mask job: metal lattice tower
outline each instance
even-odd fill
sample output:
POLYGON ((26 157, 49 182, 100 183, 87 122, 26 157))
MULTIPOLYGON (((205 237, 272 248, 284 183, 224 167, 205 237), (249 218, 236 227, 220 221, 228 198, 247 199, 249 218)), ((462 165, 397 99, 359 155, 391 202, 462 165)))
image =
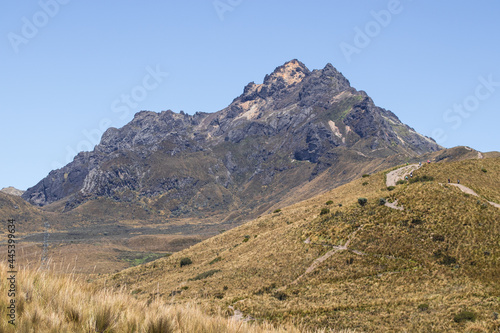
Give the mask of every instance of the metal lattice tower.
POLYGON ((42 268, 46 268, 48 256, 48 246, 49 232, 50 224, 47 222, 45 222, 44 225, 45 229, 43 245, 42 253, 41 258, 41 266, 42 268))

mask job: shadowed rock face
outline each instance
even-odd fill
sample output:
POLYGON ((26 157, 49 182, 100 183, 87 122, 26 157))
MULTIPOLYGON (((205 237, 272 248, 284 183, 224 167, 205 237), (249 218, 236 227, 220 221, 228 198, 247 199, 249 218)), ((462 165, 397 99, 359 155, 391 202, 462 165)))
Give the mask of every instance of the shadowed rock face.
POLYGON ((344 171, 322 186, 321 190, 346 182, 359 174, 360 166, 395 155, 412 156, 441 149, 434 141, 417 133, 411 128, 401 123, 395 114, 376 106, 366 94, 351 87, 348 80, 329 63, 324 69, 310 71, 301 61, 291 60, 265 77, 262 84, 249 83, 244 90, 226 109, 213 113, 198 113, 191 115, 166 111, 159 113, 144 111, 137 113, 132 121, 120 129, 110 128, 104 133, 100 143, 92 152, 80 152, 72 162, 60 169, 52 171, 49 175, 23 194, 23 198, 34 204, 41 206, 65 199, 67 211, 95 198, 106 197, 119 202, 137 202, 142 200, 148 208, 169 216, 196 216, 217 211, 224 211, 252 209, 260 205, 264 208, 278 201, 292 189, 309 182, 329 168, 333 174, 341 163, 344 171), (353 163, 359 167, 346 171, 345 165, 353 163))

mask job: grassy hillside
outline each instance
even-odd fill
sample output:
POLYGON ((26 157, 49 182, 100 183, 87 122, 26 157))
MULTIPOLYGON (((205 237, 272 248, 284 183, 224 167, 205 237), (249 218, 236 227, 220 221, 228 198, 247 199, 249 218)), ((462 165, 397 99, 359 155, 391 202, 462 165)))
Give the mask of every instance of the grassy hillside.
POLYGON ((500 248, 500 209, 485 202, 490 201, 499 202, 500 188, 497 183, 500 159, 492 158, 426 165, 414 173, 415 178, 419 176, 435 180, 402 184, 389 191, 386 186, 384 172, 362 178, 311 199, 260 217, 253 221, 168 257, 109 276, 107 282, 141 299, 160 297, 168 303, 196 302, 215 309, 232 307, 259 320, 268 320, 276 323, 295 322, 311 329, 329 327, 352 329, 360 331, 407 331, 491 332, 500 328, 500 287, 498 283, 500 248), (460 177, 461 183, 475 190, 481 197, 474 197, 445 184, 448 178, 460 177), (403 210, 392 209, 384 205, 381 199, 404 206, 403 210), (181 266, 182 258, 189 258, 192 263, 181 266), (358 198, 367 198, 367 204, 360 206, 358 198))
MULTIPOLYGON (((8 287, 5 278, 0 285, 0 293, 6 297, 0 297, 0 332, 119 332, 176 333, 201 332, 208 333, 235 332, 263 333, 280 332, 297 333, 305 331, 289 325, 275 328, 269 324, 256 324, 234 320, 226 317, 227 313, 222 312, 209 314, 202 308, 191 304, 175 305, 167 305, 159 299, 147 301, 137 299, 132 295, 119 291, 93 287, 86 282, 71 276, 54 275, 44 271, 22 270, 17 273, 17 286, 15 327, 8 323, 8 287)), ((1 277, 7 276, 7 266, 0 262, 1 277)), ((333 332, 328 329, 317 332, 333 332)), ((350 331, 335 331, 348 333, 350 331)))

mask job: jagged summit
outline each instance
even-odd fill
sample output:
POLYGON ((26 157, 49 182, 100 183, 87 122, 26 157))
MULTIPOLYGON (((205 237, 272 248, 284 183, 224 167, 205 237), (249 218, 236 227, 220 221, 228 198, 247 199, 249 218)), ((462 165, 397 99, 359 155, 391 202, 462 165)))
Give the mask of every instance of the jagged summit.
POLYGON ((296 201, 315 191, 326 190, 351 180, 361 173, 384 167, 398 160, 441 149, 433 140, 417 133, 399 120, 395 114, 376 106, 365 92, 354 89, 343 75, 329 63, 321 70, 310 71, 303 63, 294 59, 277 68, 265 77, 262 84, 248 83, 241 95, 235 98, 229 106, 215 113, 198 113, 194 115, 164 111, 160 113, 145 111, 137 113, 131 122, 119 129, 111 128, 105 132, 99 145, 91 152, 79 153, 71 163, 61 169, 52 171, 47 177, 23 194, 23 198, 37 205, 45 205, 59 201, 64 202, 65 210, 71 210, 84 203, 106 198, 129 206, 136 202, 147 203, 148 210, 169 217, 209 216, 237 211, 259 213, 290 194, 290 192, 312 182, 316 185, 296 196, 296 201))
POLYGON ((263 85, 267 85, 275 83, 278 81, 282 81, 285 85, 289 86, 296 83, 301 82, 306 76, 310 74, 309 69, 301 62, 295 59, 288 62, 283 65, 276 68, 272 74, 265 76, 263 85))

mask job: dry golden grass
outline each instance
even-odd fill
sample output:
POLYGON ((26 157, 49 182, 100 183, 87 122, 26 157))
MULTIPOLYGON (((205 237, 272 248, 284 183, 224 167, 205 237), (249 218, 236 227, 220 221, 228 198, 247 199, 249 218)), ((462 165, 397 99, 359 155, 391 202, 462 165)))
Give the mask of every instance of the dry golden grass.
MULTIPOLYGON (((7 284, 4 278, 0 284, 0 318, 0 332, 142 332, 154 333, 173 332, 191 333, 196 332, 216 333, 225 332, 247 332, 251 333, 270 332, 304 332, 290 325, 275 327, 265 323, 258 324, 239 321, 223 317, 221 313, 210 315, 200 307, 191 304, 175 305, 167 305, 158 298, 148 301, 138 300, 123 291, 104 288, 97 288, 77 277, 70 275, 57 275, 46 271, 22 269, 17 274, 16 316, 16 327, 7 322, 7 284)), ((0 269, 1 277, 7 276, 7 266, 1 262, 0 269)), ((322 330, 316 332, 335 332, 332 330, 322 330)))
POLYGON ((436 180, 431 182, 399 185, 391 192, 386 189, 384 172, 359 179, 332 191, 259 218, 239 227, 205 241, 170 257, 107 277, 107 284, 124 289, 141 299, 151 299, 154 290, 169 303, 198 302, 211 309, 233 307, 260 320, 268 320, 274 323, 294 322, 310 329, 332 327, 372 332, 401 331, 491 332, 499 329, 500 287, 498 283, 500 252, 500 209, 484 204, 485 198, 466 195, 456 188, 440 184, 439 174, 463 168, 479 169, 477 174, 469 173, 468 181, 463 183, 491 199, 500 195, 500 186, 483 178, 490 172, 495 173, 500 163, 500 159, 490 159, 427 165, 413 174, 434 176, 436 180), (476 321, 455 322, 453 317, 464 309, 478 314, 476 321), (297 280, 318 258, 335 249, 339 250, 308 274, 297 280), (396 200, 406 208, 403 212, 379 205, 380 198, 396 200), (179 262, 182 257, 191 257, 193 264, 180 267, 179 262), (205 271, 214 273, 201 280, 192 279, 205 271), (361 196, 369 200, 363 208, 356 202, 361 196), (349 251, 337 247, 346 243, 350 239, 349 251), (329 213, 320 215, 322 208, 330 209, 329 213))

